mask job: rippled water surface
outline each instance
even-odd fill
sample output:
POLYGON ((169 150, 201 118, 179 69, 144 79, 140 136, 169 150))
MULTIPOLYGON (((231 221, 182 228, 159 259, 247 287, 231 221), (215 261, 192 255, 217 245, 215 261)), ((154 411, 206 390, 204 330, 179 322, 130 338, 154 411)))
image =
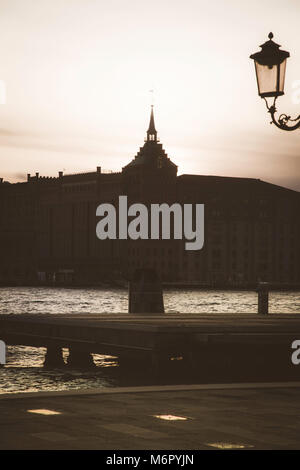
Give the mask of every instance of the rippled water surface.
MULTIPOLYGON (((127 311, 128 305, 128 295, 126 289, 88 289, 43 288, 0 288, 0 313, 72 313, 85 313, 89 312, 98 313, 104 312, 110 314, 127 311)), ((197 290, 188 289, 184 290, 166 290, 164 294, 165 312, 195 313, 206 312, 256 313, 257 309, 257 294, 253 291, 197 290)), ((300 313, 300 292, 270 292, 269 309, 271 313, 290 313, 295 312, 300 313)))
MULTIPOLYGON (((107 356, 94 355, 94 361, 98 367, 94 370, 85 372, 73 370, 43 370, 43 364, 45 348, 15 347, 8 347, 6 367, 0 369, 0 393, 17 392, 26 391, 85 389, 97 387, 107 387, 119 385, 118 369, 116 359, 107 356)), ((16 288, 0 288, 0 313, 51 313, 55 314, 92 312, 112 314, 127 311, 128 303, 127 289, 83 289, 49 288, 16 288)), ((185 313, 220 313, 224 312, 239 313, 257 313, 257 293, 249 291, 218 291, 185 289, 187 290, 165 290, 164 299, 166 313, 179 312, 184 316, 185 313)), ((300 313, 300 292, 271 292, 269 306, 270 313, 300 313)))

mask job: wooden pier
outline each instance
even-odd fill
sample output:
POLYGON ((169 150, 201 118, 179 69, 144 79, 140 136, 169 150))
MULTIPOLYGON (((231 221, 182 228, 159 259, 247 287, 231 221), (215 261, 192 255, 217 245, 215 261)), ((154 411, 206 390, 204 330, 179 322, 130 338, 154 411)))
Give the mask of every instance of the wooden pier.
POLYGON ((273 314, 266 316, 251 314, 168 314, 162 315, 96 314, 40 314, 0 315, 0 337, 8 345, 23 345, 47 348, 45 365, 52 366, 63 365, 61 348, 69 348, 72 366, 85 367, 92 364, 91 353, 118 356, 123 363, 127 361, 132 365, 148 361, 154 367, 178 359, 197 369, 214 370, 217 365, 220 371, 223 367, 242 370, 251 367, 255 370, 264 364, 264 370, 277 372, 281 367, 291 372, 293 379, 299 376, 298 368, 291 363, 292 350, 291 345, 295 339, 300 339, 300 314, 273 314))

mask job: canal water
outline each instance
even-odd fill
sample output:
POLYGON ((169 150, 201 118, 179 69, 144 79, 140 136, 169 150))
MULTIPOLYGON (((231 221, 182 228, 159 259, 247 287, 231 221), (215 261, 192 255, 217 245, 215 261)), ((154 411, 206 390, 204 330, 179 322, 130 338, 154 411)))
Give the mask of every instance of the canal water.
MULTIPOLYGON (((86 389, 124 385, 150 384, 152 380, 145 370, 143 375, 133 376, 125 372, 120 373, 120 368, 116 359, 108 356, 94 355, 94 362, 98 367, 90 371, 72 370, 68 369, 60 370, 43 370, 43 364, 45 349, 15 346, 7 348, 7 365, 0 369, 0 393, 28 392, 39 391, 56 391, 76 389, 86 389)), ((128 307, 128 295, 126 289, 84 289, 50 288, 29 288, 13 287, 11 288, 0 288, 0 313, 10 313, 16 315, 22 313, 51 313, 55 314, 76 313, 106 313, 110 315, 121 312, 126 312, 128 307)), ((170 313, 202 313, 257 313, 257 293, 248 291, 197 290, 193 289, 177 290, 171 289, 164 292, 165 312, 170 313)), ((270 313, 300 313, 300 292, 271 292, 270 296, 269 309, 270 313)), ((66 350, 63 355, 68 355, 66 350)))

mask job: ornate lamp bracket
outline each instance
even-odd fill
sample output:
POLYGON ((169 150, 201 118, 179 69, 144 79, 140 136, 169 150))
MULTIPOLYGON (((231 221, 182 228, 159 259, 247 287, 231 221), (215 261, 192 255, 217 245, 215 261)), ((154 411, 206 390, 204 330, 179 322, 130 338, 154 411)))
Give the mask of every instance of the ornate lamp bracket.
POLYGON ((274 123, 277 127, 283 130, 290 131, 296 130, 296 129, 300 128, 300 114, 297 118, 293 119, 289 116, 285 114, 280 114, 278 118, 279 119, 276 119, 275 114, 277 112, 276 105, 275 107, 277 97, 275 97, 272 105, 270 107, 269 105, 266 98, 264 97, 265 102, 269 113, 271 114, 272 120, 270 124, 274 123), (297 124, 291 125, 287 124, 291 122, 295 122, 297 124))

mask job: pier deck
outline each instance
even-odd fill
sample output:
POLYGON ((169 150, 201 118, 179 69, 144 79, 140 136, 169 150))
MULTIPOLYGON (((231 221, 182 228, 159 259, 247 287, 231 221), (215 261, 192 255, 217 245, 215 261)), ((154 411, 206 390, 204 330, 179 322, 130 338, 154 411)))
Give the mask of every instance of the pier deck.
POLYGON ((83 355, 91 353, 118 356, 121 361, 130 365, 131 369, 147 363, 153 368, 170 366, 170 360, 178 359, 196 371, 201 380, 241 380, 243 375, 248 380, 295 380, 299 380, 299 366, 292 365, 291 356, 294 351, 291 347, 293 340, 300 340, 300 314, 274 314, 261 316, 253 314, 171 314, 160 315, 90 314, 40 314, 0 315, 0 338, 8 345, 24 345, 51 349, 68 348, 74 352, 72 360, 82 366, 89 363, 83 361, 83 355))
POLYGON ((274 314, 268 315, 242 314, 175 314, 151 315, 105 314, 21 314, 17 315, 7 314, 0 314, 0 337, 10 344, 23 344, 35 346, 47 346, 49 340, 67 348, 70 344, 85 344, 89 347, 91 352, 108 353, 117 353, 125 349, 156 350, 170 350, 170 352, 179 352, 183 349, 189 349, 203 343, 230 343, 237 342, 264 343, 268 342, 285 343, 295 339, 300 339, 300 314, 274 314))

